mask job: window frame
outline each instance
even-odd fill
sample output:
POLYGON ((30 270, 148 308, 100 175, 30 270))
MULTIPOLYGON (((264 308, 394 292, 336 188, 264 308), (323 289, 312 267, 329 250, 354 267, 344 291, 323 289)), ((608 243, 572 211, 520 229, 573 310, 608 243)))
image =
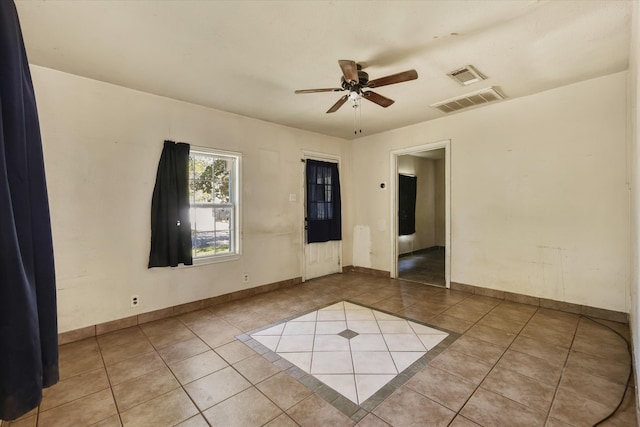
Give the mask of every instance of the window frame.
MULTIPOLYGON (((242 224, 241 220, 242 202, 242 153, 220 149, 205 147, 191 145, 189 155, 196 154, 215 157, 217 156, 222 157, 232 158, 235 164, 230 177, 229 204, 201 203, 192 203, 190 198, 190 216, 192 208, 203 207, 226 207, 230 205, 232 208, 232 217, 233 231, 230 235, 230 248, 235 250, 227 253, 217 255, 215 254, 197 257, 194 250, 193 261, 193 266, 198 265, 215 263, 229 261, 239 259, 242 253, 242 224)), ((193 182, 190 175, 189 183, 193 182)))

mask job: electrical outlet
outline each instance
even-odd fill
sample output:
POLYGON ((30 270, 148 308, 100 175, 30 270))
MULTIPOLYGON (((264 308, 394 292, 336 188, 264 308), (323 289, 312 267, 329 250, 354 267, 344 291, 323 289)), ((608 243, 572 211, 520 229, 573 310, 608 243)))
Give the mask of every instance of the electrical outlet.
POLYGON ((131 296, 130 301, 131 307, 137 307, 139 304, 140 306, 140 297, 136 295, 132 295, 134 296, 131 296))
POLYGON ((250 279, 249 280, 249 275, 248 273, 244 273, 243 276, 243 283, 248 283, 250 279))

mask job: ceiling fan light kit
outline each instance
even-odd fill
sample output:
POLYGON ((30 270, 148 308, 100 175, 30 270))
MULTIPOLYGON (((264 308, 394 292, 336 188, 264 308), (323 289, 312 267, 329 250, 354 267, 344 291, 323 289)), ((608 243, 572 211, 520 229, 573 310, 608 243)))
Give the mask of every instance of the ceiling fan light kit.
POLYGON ((364 98, 385 108, 393 104, 395 101, 379 94, 368 89, 414 80, 418 78, 417 70, 410 70, 376 79, 369 81, 369 74, 362 70, 361 65, 352 60, 339 60, 338 63, 342 71, 341 84, 341 88, 330 88, 314 89, 296 90, 295 94, 348 91, 350 93, 341 97, 326 113, 332 113, 336 111, 350 98, 354 104, 354 108, 358 107, 360 99, 364 98))

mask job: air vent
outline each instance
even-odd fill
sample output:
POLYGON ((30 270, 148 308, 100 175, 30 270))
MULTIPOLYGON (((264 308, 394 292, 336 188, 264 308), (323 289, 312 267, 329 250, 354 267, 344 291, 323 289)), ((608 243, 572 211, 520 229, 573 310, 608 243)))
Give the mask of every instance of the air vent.
POLYGON ((493 86, 485 89, 458 97, 433 104, 430 106, 438 109, 444 113, 448 113, 460 110, 466 108, 488 103, 490 102, 504 99, 504 96, 499 93, 493 86))
POLYGON ((485 80, 485 76, 480 73, 471 65, 466 66, 446 74, 453 79, 459 83, 464 86, 472 84, 480 81, 485 80))

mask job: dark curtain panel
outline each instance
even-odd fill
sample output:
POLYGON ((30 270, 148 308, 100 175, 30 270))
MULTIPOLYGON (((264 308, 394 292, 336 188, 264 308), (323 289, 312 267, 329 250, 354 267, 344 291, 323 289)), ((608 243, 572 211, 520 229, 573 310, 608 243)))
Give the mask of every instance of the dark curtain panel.
POLYGON ((40 132, 34 92, 16 9, 13 1, 0 1, 0 261, 0 419, 9 420, 15 419, 38 405, 42 396, 42 389, 58 382, 58 351, 55 274, 50 219, 40 132))
POLYGON ((157 175, 152 199, 151 220, 151 247, 148 268, 170 266, 174 267, 181 263, 188 265, 192 265, 192 245, 191 236, 188 169, 190 144, 165 141, 157 171, 157 175))
POLYGON ((341 205, 338 167, 336 163, 325 162, 307 159, 306 164, 306 175, 307 243, 326 242, 332 240, 341 240, 341 205))
POLYGON ((417 186, 417 177, 403 175, 399 175, 399 187, 398 194, 399 204, 398 208, 399 216, 398 227, 399 231, 399 235, 409 235, 415 233, 415 215, 417 186))

